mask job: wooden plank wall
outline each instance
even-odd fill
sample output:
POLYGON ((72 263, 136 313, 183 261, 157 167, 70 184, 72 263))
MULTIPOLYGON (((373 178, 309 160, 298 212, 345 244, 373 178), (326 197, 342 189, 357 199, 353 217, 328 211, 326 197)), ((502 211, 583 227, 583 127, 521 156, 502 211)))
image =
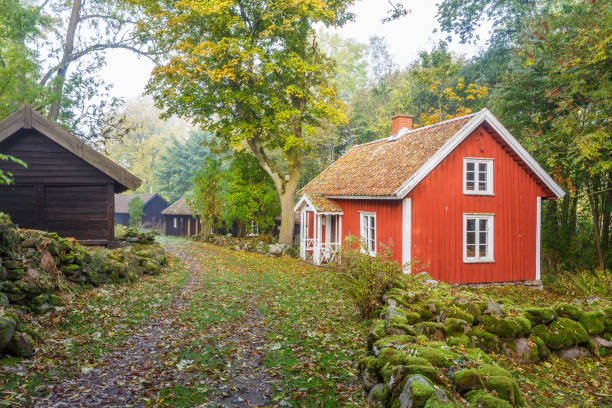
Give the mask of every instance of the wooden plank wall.
POLYGON ((428 272, 436 279, 452 283, 468 283, 497 282, 535 279, 536 245, 536 215, 537 197, 547 195, 532 175, 516 161, 490 132, 480 127, 462 143, 409 194, 412 199, 412 220, 411 255, 429 265, 428 272), (494 263, 463 263, 463 213, 494 213, 494 263), (464 157, 493 158, 494 196, 478 196, 464 195, 462 190, 463 174, 463 161, 464 157))
POLYGON ((7 212, 20 226, 57 232, 61 235, 76 238, 85 243, 98 244, 106 244, 114 238, 114 200, 115 184, 113 180, 97 169, 33 129, 22 129, 12 136, 0 143, 0 152, 12 155, 26 162, 29 166, 25 168, 12 163, 0 162, 0 169, 13 172, 15 185, 0 187, 0 211, 7 212))

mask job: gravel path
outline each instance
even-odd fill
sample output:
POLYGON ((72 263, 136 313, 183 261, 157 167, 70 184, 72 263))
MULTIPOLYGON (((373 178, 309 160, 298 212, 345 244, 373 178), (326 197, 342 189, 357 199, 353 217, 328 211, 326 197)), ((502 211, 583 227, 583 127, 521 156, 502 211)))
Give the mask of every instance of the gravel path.
MULTIPOLYGON (((196 372, 179 370, 176 364, 169 364, 169 355, 184 346, 183 341, 191 337, 189 325, 183 323, 180 318, 187 305, 192 294, 202 289, 201 282, 207 276, 200 264, 191 256, 184 245, 166 246, 166 250, 184 260, 190 274, 189 281, 169 307, 159 312, 140 326, 113 351, 103 356, 90 371, 76 375, 49 386, 49 394, 35 403, 34 407, 136 407, 155 406, 157 390, 178 385, 188 387, 203 383, 196 372)), ((263 365, 266 328, 256 307, 256 299, 249 299, 249 306, 240 324, 233 327, 232 336, 228 339, 238 351, 227 363, 227 372, 212 384, 209 400, 202 407, 262 407, 270 405, 269 391, 272 380, 263 365)))

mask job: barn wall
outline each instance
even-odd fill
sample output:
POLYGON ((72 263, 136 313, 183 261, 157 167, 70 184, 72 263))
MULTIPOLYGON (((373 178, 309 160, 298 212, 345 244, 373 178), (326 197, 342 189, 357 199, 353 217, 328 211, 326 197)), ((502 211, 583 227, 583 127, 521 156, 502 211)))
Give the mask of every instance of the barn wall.
POLYGON ((191 215, 163 215, 164 219, 164 232, 166 235, 179 236, 192 236, 196 235, 196 231, 199 233, 202 229, 199 217, 196 221, 191 215), (178 218, 177 219, 177 226, 178 227, 174 228, 174 217, 178 218))
POLYGON ((349 235, 360 237, 360 216, 359 212, 371 212, 376 213, 376 229, 377 243, 392 247, 393 253, 393 259, 401 264, 402 258, 402 204, 400 200, 357 200, 339 199, 335 201, 340 205, 344 212, 342 219, 342 240, 349 235))
POLYGON ((412 200, 412 212, 411 256, 429 265, 428 272, 436 279, 452 283, 498 282, 520 280, 532 280, 536 278, 536 225, 537 197, 546 195, 533 177, 506 152, 492 134, 480 126, 422 181, 409 195, 412 200), (472 264, 463 262, 463 213, 494 213, 494 263, 484 263, 472 264), (493 180, 494 196, 479 196, 463 195, 463 157, 493 158, 493 180))
POLYGON ((113 239, 114 233, 114 180, 86 162, 33 129, 24 129, 0 143, 0 152, 19 158, 28 164, 27 168, 5 162, 0 162, 0 169, 14 173, 14 185, 0 187, 0 211, 10 214, 14 221, 22 227, 53 231, 61 235, 76 238, 85 243, 104 244, 113 239))
POLYGON ((142 221, 145 226, 151 227, 155 227, 163 222, 163 218, 161 213, 164 209, 168 207, 167 201, 160 196, 156 195, 147 202, 144 208, 142 221))

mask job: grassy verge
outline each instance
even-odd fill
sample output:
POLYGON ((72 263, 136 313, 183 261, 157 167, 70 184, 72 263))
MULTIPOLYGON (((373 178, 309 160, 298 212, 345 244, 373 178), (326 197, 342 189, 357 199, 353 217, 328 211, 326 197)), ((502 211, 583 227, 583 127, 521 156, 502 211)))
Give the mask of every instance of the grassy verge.
POLYGON ((323 269, 309 266, 290 258, 270 258, 251 253, 240 252, 192 242, 186 250, 202 267, 201 293, 193 295, 181 319, 192 328, 192 339, 184 349, 182 358, 193 361, 194 374, 199 377, 199 385, 190 388, 172 387, 161 391, 164 406, 187 406, 207 401, 207 390, 223 382, 228 362, 241 349, 233 333, 249 322, 244 320, 247 309, 254 306, 261 314, 262 324, 266 326, 265 345, 261 351, 265 356, 265 366, 275 382, 272 389, 274 403, 283 406, 318 407, 361 406, 361 386, 357 379, 356 363, 365 352, 365 334, 367 323, 361 322, 353 308, 332 283, 331 275, 323 269))
POLYGON ((143 276, 134 284, 112 284, 72 294, 64 306, 47 315, 34 318, 44 336, 38 343, 39 348, 36 356, 28 361, 11 358, 0 360, 0 406, 16 406, 25 404, 44 392, 46 383, 80 371, 85 372, 96 363, 96 358, 114 347, 148 316, 165 307, 184 285, 189 275, 179 260, 171 258, 168 272, 155 276, 143 276))

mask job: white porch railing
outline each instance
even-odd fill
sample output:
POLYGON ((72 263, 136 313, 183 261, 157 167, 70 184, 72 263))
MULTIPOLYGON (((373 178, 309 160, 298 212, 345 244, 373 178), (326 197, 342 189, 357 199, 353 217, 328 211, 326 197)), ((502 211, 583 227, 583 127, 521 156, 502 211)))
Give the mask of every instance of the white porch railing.
POLYGON ((303 254, 302 259, 306 260, 306 259, 310 258, 313 264, 318 265, 331 262, 337 255, 340 248, 340 242, 321 243, 319 240, 313 239, 305 239, 303 242, 303 254))

